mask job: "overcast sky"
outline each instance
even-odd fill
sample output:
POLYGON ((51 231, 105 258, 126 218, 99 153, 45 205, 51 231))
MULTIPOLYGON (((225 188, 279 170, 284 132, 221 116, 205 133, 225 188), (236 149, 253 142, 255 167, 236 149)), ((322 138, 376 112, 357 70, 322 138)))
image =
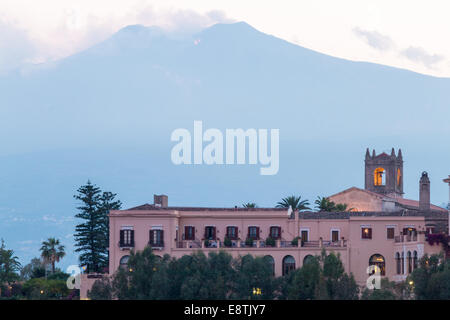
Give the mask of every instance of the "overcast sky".
POLYGON ((106 38, 119 29, 130 24, 157 25, 171 30, 196 31, 218 22, 244 21, 261 31, 323 53, 352 60, 369 61, 404 68, 427 74, 450 78, 450 1, 446 0, 394 0, 365 1, 361 0, 316 0, 312 1, 286 0, 138 0, 0 0, 0 71, 21 65, 28 62, 37 63, 64 57, 84 49, 106 38))

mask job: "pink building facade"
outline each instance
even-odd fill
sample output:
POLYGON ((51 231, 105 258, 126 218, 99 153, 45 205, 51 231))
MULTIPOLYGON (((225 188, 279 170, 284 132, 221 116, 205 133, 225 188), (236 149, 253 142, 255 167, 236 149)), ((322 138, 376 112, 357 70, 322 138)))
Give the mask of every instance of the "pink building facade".
MULTIPOLYGON (((352 273, 359 285, 365 285, 368 276, 367 269, 370 265, 376 265, 380 267, 383 276, 395 281, 404 280, 416 267, 419 259, 425 254, 439 253, 442 248, 438 245, 429 245, 426 240, 426 235, 440 225, 446 224, 448 217, 447 213, 433 211, 408 213, 404 212, 296 212, 289 214, 287 209, 269 208, 207 208, 167 207, 167 197, 154 196, 157 203, 152 205, 148 204, 127 210, 114 210, 110 212, 110 240, 109 271, 112 275, 119 267, 125 267, 131 250, 142 250, 149 245, 157 256, 169 255, 176 258, 200 250, 206 254, 211 251, 224 250, 234 257, 250 254, 257 256, 267 256, 273 264, 275 276, 280 276, 302 266, 309 256, 320 255, 322 249, 339 254, 347 272, 352 273), (275 240, 274 246, 270 246, 265 243, 268 237, 275 240), (253 244, 245 241, 249 238, 253 239, 253 244), (231 242, 225 243, 226 236, 231 242)), ((95 276, 82 275, 81 297, 85 298, 88 290, 95 280, 95 276)))

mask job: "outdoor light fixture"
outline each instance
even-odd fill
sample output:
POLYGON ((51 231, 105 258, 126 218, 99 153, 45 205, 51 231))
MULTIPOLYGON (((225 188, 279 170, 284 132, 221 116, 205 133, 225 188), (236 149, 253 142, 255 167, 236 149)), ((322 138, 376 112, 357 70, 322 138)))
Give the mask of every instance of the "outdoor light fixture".
POLYGON ((261 289, 259 288, 253 288, 253 295, 261 295, 262 293, 261 289))

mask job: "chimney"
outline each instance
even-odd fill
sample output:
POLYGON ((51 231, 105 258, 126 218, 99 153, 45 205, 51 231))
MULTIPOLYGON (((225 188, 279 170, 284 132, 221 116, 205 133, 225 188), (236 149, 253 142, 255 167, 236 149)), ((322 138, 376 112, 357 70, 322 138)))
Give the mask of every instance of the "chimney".
POLYGON ((420 181, 419 200, 419 210, 424 211, 429 211, 430 209, 430 180, 429 180, 427 172, 423 171, 420 181))
POLYGON ((168 207, 168 196, 166 195, 154 195, 154 205, 158 207, 168 207))

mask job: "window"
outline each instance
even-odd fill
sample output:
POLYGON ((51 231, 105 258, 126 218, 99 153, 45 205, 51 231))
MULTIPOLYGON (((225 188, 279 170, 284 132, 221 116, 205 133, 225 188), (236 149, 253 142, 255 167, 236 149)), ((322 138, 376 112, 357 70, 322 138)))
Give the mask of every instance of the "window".
POLYGON ((403 235, 413 235, 411 234, 415 233, 416 229, 412 227, 405 227, 407 228, 403 228, 403 235))
POLYGON ((277 226, 274 226, 270 227, 270 237, 274 239, 280 239, 281 237, 281 227, 277 226))
POLYGON ((339 240, 339 230, 332 230, 331 233, 331 241, 334 242, 338 242, 339 240))
POLYGON ((404 254, 402 251, 401 258, 401 274, 404 274, 405 273, 404 266, 405 268, 404 261, 404 254))
POLYGON ((418 256, 417 251, 414 251, 413 256, 413 266, 415 270, 418 266, 418 256))
POLYGON ((130 229, 122 229, 124 230, 120 230, 120 247, 134 247, 134 230, 130 229))
POLYGON ((120 268, 127 268, 128 264, 129 257, 131 256, 128 255, 123 256, 120 260, 120 268))
POLYGON ((306 255, 303 260, 303 265, 313 262, 314 262, 314 256, 310 255, 306 255))
POLYGON ((309 231, 307 230, 301 230, 301 240, 305 242, 308 242, 309 240, 309 231))
POLYGON ((237 240, 238 236, 238 227, 234 226, 230 226, 226 228, 228 229, 227 230, 226 235, 230 240, 237 240))
POLYGON ((387 239, 394 239, 395 233, 395 228, 393 227, 388 227, 387 230, 387 239))
POLYGON ((386 271, 385 270, 385 260, 383 256, 379 254, 375 254, 371 256, 369 260, 369 266, 375 265, 374 266, 378 267, 378 271, 379 271, 381 276, 385 276, 386 271))
POLYGON ((287 275, 290 271, 295 269, 295 260, 292 256, 288 255, 289 256, 285 256, 283 260, 283 275, 287 275))
POLYGON ((401 261, 400 254, 397 252, 395 256, 396 264, 396 270, 397 274, 401 274, 402 273, 401 266, 401 261))
POLYGON ((150 230, 149 238, 149 242, 150 246, 157 247, 163 247, 164 245, 164 243, 163 230, 159 229, 155 230, 150 230))
POLYGON ((376 168, 374 172, 374 185, 377 186, 384 186, 386 183, 385 176, 385 172, 384 168, 376 168))
POLYGON ((436 228, 432 227, 426 227, 426 233, 429 234, 433 234, 434 233, 434 229, 436 228))
POLYGON ((195 240, 195 227, 191 226, 185 226, 185 240, 195 240))
POLYGON ((361 228, 362 232, 361 238, 364 239, 372 239, 372 228, 366 227, 361 228))
POLYGON ((412 256, 410 251, 408 251, 407 254, 408 271, 408 273, 411 273, 412 271, 412 256))
POLYGON ((206 226, 205 229, 205 239, 210 240, 215 240, 216 238, 216 227, 212 226, 206 226))
POLYGON ((249 228, 248 226, 248 237, 254 240, 259 240, 259 227, 254 226, 250 226, 249 228))

